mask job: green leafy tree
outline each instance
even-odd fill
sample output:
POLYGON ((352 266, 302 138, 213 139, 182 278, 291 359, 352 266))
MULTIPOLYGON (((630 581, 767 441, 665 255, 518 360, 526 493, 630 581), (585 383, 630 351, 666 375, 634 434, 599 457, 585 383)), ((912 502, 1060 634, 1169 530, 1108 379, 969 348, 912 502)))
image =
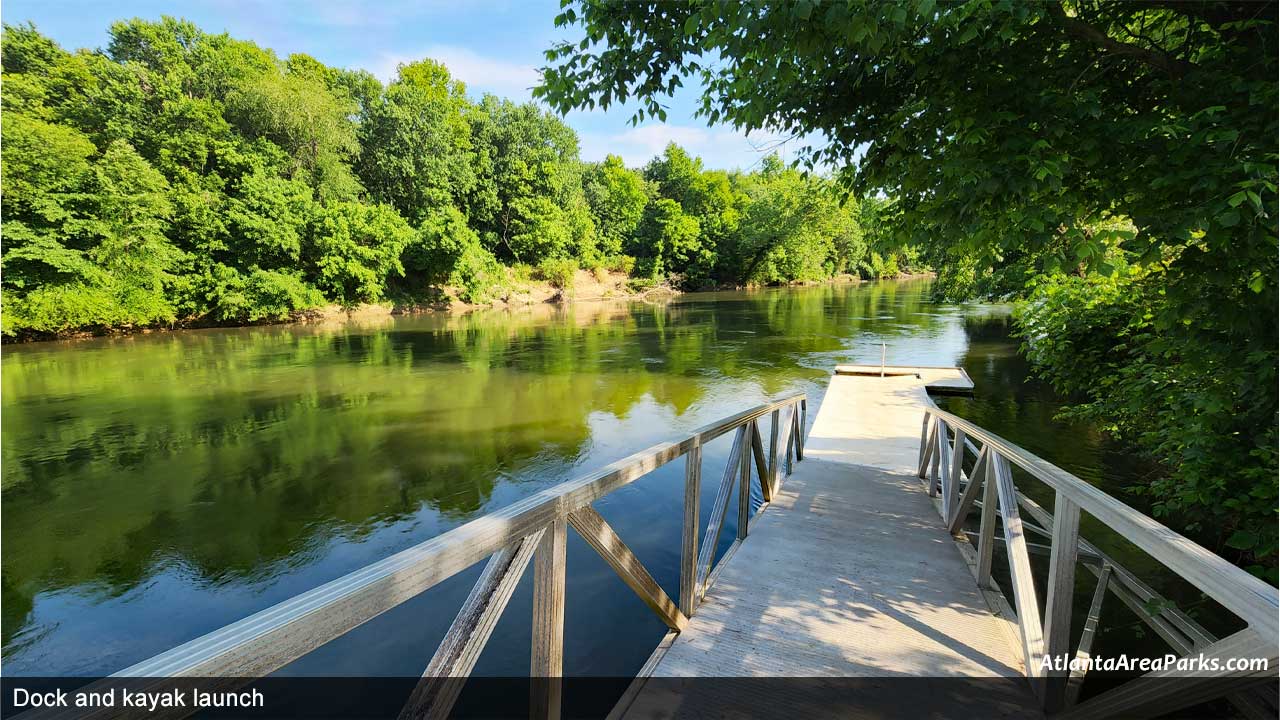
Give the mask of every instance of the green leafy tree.
POLYGON ((643 217, 648 198, 644 181, 640 174, 626 168, 621 158, 615 155, 608 155, 603 162, 593 165, 586 170, 583 181, 585 195, 596 224, 601 252, 608 257, 621 253, 624 243, 634 235, 643 217))
POLYGON ((227 115, 247 138, 264 138, 284 150, 289 157, 284 176, 306 180, 314 189, 317 197, 326 201, 350 200, 358 196, 362 188, 348 164, 359 150, 355 127, 350 118, 356 110, 354 102, 329 92, 323 80, 304 74, 268 72, 240 83, 227 97, 227 115))
POLYGON ((704 258, 707 252, 701 242, 701 230, 697 219, 687 215, 676 201, 666 198, 660 198, 649 203, 641 227, 629 252, 638 259, 641 272, 655 278, 662 278, 668 273, 682 269, 704 258))
POLYGON ((361 152, 359 166, 360 176, 375 199, 393 206, 409 221, 416 224, 445 207, 462 206, 474 188, 476 181, 464 85, 451 78, 446 68, 430 59, 400 66, 397 77, 365 111, 360 128, 361 152))
POLYGON ((837 195, 820 180, 806 177, 794 169, 785 168, 776 156, 765 157, 760 174, 749 178, 745 188, 748 201, 735 246, 726 250, 736 282, 762 284, 802 280, 817 280, 832 275, 841 264, 849 261, 837 257, 836 237, 849 230, 841 223, 846 219, 839 205, 837 195))
POLYGON ((583 215, 576 209, 582 196, 581 175, 576 134, 562 121, 531 103, 519 105, 487 95, 477 110, 473 124, 473 141, 479 161, 481 191, 472 206, 471 223, 480 231, 485 245, 497 255, 519 261, 535 263, 546 257, 566 257, 574 253, 589 252, 594 242, 594 229, 586 226, 583 215))
POLYGON ((328 298, 345 305, 376 301, 382 298, 386 281, 390 276, 404 274, 400 255, 414 239, 415 233, 405 220, 389 206, 352 203, 336 203, 318 210, 313 221, 303 259, 311 280, 328 298))

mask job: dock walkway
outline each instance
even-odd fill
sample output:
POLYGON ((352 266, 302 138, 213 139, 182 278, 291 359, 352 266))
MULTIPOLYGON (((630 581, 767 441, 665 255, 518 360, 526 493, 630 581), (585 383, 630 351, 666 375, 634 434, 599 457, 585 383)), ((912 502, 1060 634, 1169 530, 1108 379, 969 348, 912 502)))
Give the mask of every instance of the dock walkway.
MULTIPOLYGON (((961 370, 929 368, 880 378, 878 365, 874 375, 838 367, 805 445, 805 459, 762 513, 704 598, 688 625, 661 654, 651 677, 858 677, 1009 678, 988 710, 1039 714, 1026 678, 1016 624, 993 613, 912 466, 919 449, 921 420, 930 401, 925 387, 935 381, 955 390, 973 386, 961 370)), ((628 717, 691 716, 698 692, 667 692, 662 682, 651 682, 631 706, 628 717)), ((726 708, 726 698, 704 699, 710 707, 726 708)))

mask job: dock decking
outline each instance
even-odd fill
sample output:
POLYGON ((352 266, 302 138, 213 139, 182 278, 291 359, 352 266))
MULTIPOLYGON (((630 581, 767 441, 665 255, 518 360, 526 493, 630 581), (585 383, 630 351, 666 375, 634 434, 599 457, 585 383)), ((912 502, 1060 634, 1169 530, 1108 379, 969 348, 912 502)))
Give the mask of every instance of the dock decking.
MULTIPOLYGON (((835 374, 805 446, 805 457, 725 565, 694 616, 653 667, 652 677, 1006 677, 988 711, 1040 714, 1026 678, 1016 625, 992 612, 915 471, 928 383, 940 382, 955 390, 973 386, 960 370, 931 369, 926 373, 900 372, 881 378, 878 365, 874 374, 835 374)), ((697 714, 689 704, 699 692, 670 693, 662 682, 650 682, 629 708, 628 717, 661 717, 697 714)), ((726 698, 715 698, 714 707, 725 707, 726 698)))

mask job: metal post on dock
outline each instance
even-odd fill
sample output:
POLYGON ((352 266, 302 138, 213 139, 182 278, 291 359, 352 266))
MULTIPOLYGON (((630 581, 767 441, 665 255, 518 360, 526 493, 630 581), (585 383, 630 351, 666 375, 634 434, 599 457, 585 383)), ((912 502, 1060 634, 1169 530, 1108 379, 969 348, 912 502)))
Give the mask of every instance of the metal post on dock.
POLYGON ((880 376, 881 378, 885 377, 885 361, 886 357, 887 345, 882 342, 882 354, 881 371, 880 376))

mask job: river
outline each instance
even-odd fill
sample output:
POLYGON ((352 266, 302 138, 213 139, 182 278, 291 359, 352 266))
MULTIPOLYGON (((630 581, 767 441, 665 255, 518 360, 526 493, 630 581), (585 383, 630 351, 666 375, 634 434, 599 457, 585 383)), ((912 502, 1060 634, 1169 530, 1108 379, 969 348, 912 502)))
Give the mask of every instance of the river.
MULTIPOLYGON (((832 367, 839 362, 879 363, 883 342, 889 364, 962 365, 977 384, 974 398, 942 401, 949 408, 1117 494, 1141 471, 1093 428, 1054 421, 1061 400, 1029 376, 1004 306, 934 304, 927 279, 682 296, 665 304, 621 303, 372 319, 359 322, 190 331, 5 347, 3 355, 3 658, 5 675, 95 675, 113 672, 581 473, 772 397, 801 390, 809 394, 810 425, 832 367)), ((630 675, 642 664, 666 628, 571 531, 568 564, 566 674, 630 675)), ((480 570, 477 566, 295 662, 286 674, 418 675, 480 570)), ((683 463, 674 463, 603 499, 595 505, 674 598, 677 588, 683 463)), ((527 573, 475 671, 478 675, 523 675, 527 673, 531 573, 527 573)), ((730 440, 726 435, 706 450, 704 477, 718 478, 730 440)), ((705 482, 704 526, 717 482, 705 482)), ((722 549, 733 536, 731 509, 722 549)), ((1093 586, 1081 581, 1084 606, 1093 586)))

